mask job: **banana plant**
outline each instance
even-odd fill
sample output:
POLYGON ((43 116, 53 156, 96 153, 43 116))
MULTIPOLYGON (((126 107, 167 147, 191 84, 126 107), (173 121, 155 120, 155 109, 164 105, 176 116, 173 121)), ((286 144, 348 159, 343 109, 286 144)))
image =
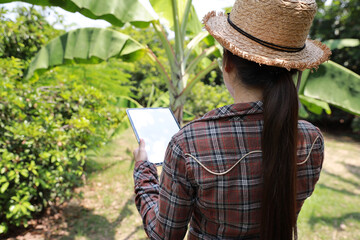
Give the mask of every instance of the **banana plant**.
MULTIPOLYGON (((113 47, 112 43, 117 45, 116 41, 106 40, 116 34, 93 29, 79 30, 67 33, 43 47, 31 62, 27 77, 31 77, 35 73, 40 73, 45 70, 58 65, 77 63, 95 63, 113 57, 120 57, 126 60, 126 55, 133 59, 139 56, 139 52, 145 51, 147 55, 156 63, 163 78, 167 84, 169 95, 170 105, 177 119, 182 123, 183 108, 187 95, 191 92, 191 88, 207 74, 218 66, 217 60, 209 61, 208 56, 215 53, 219 57, 219 50, 211 41, 207 32, 202 31, 202 26, 192 4, 192 0, 149 0, 159 18, 154 18, 139 0, 108 0, 104 1, 92 0, 22 0, 25 2, 36 5, 47 6, 57 6, 71 12, 78 12, 91 19, 103 19, 116 26, 122 26, 127 22, 138 28, 152 26, 155 30, 166 51, 167 60, 170 67, 170 72, 162 65, 152 50, 145 46, 141 46, 128 36, 122 36, 117 39, 127 39, 125 46, 131 45, 127 52, 117 46, 113 47), (91 43, 92 37, 103 35, 105 42, 102 46, 91 43), (174 39, 169 39, 166 29, 174 31, 174 39), (200 63, 206 63, 202 70, 196 72, 196 66, 200 63), (210 44, 204 49, 199 46, 206 40, 210 44), (77 37, 83 34, 83 37, 77 37)), ((0 3, 15 2, 12 0, 0 0, 0 3)))
MULTIPOLYGON (((216 61, 204 61, 211 53, 219 56, 219 52, 213 41, 206 32, 201 31, 201 25, 192 4, 192 0, 149 0, 159 18, 154 18, 138 0, 108 0, 104 1, 90 0, 22 0, 28 3, 45 6, 58 6, 70 12, 78 12, 92 19, 103 19, 116 26, 122 26, 127 22, 136 27, 146 27, 150 25, 154 28, 165 49, 171 72, 167 72, 165 67, 160 62, 155 54, 147 47, 134 48, 134 54, 120 54, 108 55, 99 53, 112 49, 111 43, 117 41, 109 41, 104 49, 100 48, 94 44, 90 44, 84 51, 92 52, 92 48, 97 48, 98 55, 82 54, 80 58, 76 55, 68 57, 65 50, 63 56, 57 48, 64 49, 63 41, 59 41, 51 47, 45 46, 46 50, 41 50, 30 65, 28 78, 35 72, 40 72, 53 66, 77 62, 93 63, 101 60, 105 60, 109 57, 121 57, 126 60, 126 55, 132 56, 128 60, 136 58, 143 50, 156 63, 167 85, 170 98, 170 105, 178 120, 182 121, 183 108, 187 95, 191 92, 191 88, 203 77, 209 72, 218 66, 216 61), (195 68, 199 62, 208 62, 202 71, 195 72, 195 68), (174 33, 174 40, 170 41, 166 33, 165 28, 171 29, 174 33), (58 62, 50 60, 58 53, 64 58, 58 62), (198 46, 204 41, 210 43, 206 49, 202 49, 198 46)), ((337 106, 349 112, 360 115, 359 96, 360 79, 358 75, 330 61, 320 66, 318 71, 311 72, 305 71, 303 75, 303 82, 300 88, 300 100, 311 112, 320 113, 324 110, 331 114, 329 103, 337 106)), ((359 46, 359 40, 355 39, 330 40, 326 43, 332 48, 352 47, 359 46)), ((82 50, 81 46, 92 39, 81 38, 77 41, 69 42, 69 49, 82 50)), ((0 0, 0 3, 15 2, 12 0, 0 0)), ((136 45, 133 39, 128 38, 132 46, 136 45)), ((97 34, 104 34, 103 31, 97 34)))
MULTIPOLYGON (((359 75, 332 61, 329 61, 319 66, 320 67, 315 71, 307 70, 303 72, 301 84, 299 90, 299 98, 302 104, 311 112, 317 114, 321 114, 324 110, 327 114, 331 114, 331 110, 329 104, 333 105, 355 115, 360 115, 360 77, 359 75)), ((340 49, 346 47, 358 47, 360 44, 360 39, 339 39, 333 40, 323 41, 331 50, 336 49, 340 49)), ((306 117, 307 113, 304 109, 301 109, 300 114, 302 117, 306 117)))

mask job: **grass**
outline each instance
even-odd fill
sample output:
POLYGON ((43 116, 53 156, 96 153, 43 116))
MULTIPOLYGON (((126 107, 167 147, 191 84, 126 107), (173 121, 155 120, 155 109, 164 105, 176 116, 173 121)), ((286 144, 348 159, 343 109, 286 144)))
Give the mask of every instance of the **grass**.
POLYGON ((83 192, 83 198, 73 200, 75 206, 81 208, 68 211, 72 213, 79 211, 78 218, 69 218, 70 227, 68 236, 63 236, 58 239, 74 239, 78 240, 87 239, 146 239, 146 235, 142 228, 142 222, 137 211, 134 203, 132 169, 133 171, 132 151, 137 145, 135 138, 130 131, 98 152, 94 152, 89 154, 87 169, 87 184, 79 190, 83 192))
POLYGON ((298 219, 299 235, 299 239, 360 239, 360 146, 359 142, 352 141, 350 138, 342 136, 334 136, 327 134, 325 136, 325 160, 320 179, 312 196, 305 203, 298 219))
MULTIPOLYGON (((87 183, 76 191, 81 192, 82 197, 74 198, 64 209, 61 224, 57 224, 51 228, 51 233, 47 237, 41 236, 27 239, 95 240, 103 240, 147 239, 142 226, 142 221, 136 209, 134 202, 132 170, 133 172, 132 151, 138 145, 130 128, 110 144, 104 147, 99 152, 90 152, 86 170, 87 174, 87 183)), ((298 223, 299 240, 334 239, 360 239, 360 142, 344 136, 325 134, 325 146, 326 154, 322 174, 313 194, 305 203, 299 216, 298 223)))

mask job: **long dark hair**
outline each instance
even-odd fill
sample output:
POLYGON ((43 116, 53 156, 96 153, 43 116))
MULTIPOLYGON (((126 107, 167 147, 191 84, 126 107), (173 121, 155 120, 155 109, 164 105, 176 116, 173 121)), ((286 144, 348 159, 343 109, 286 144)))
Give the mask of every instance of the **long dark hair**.
POLYGON ((257 64, 239 57, 224 49, 224 60, 231 61, 234 65, 237 71, 237 75, 241 82, 246 85, 251 87, 263 89, 263 104, 264 119, 261 144, 263 160, 263 191, 261 209, 260 236, 262 240, 288 240, 292 239, 296 231, 296 157, 297 141, 298 101, 297 92, 291 76, 297 71, 293 70, 289 71, 283 68, 257 64))

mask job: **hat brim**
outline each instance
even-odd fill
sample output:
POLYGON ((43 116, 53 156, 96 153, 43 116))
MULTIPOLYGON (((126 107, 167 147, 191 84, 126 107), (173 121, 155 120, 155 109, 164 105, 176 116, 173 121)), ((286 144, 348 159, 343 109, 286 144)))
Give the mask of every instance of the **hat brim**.
POLYGON ((205 24, 205 28, 222 46, 234 54, 248 60, 267 65, 281 67, 288 69, 297 69, 302 70, 316 68, 322 63, 328 60, 331 53, 330 49, 324 44, 315 40, 306 39, 306 47, 302 50, 298 52, 283 52, 266 47, 250 39, 236 31, 227 21, 227 17, 222 13, 218 14, 214 11, 209 13, 204 17, 203 22, 205 24))

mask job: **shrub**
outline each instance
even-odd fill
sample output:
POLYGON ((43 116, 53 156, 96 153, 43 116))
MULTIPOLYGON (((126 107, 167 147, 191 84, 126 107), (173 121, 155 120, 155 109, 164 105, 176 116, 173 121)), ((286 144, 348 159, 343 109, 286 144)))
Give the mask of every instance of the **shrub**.
MULTIPOLYGON (((48 13, 43 9, 31 7, 21 7, 17 6, 12 11, 8 11, 3 8, 0 9, 0 58, 16 57, 24 60, 28 60, 32 58, 36 52, 38 52, 41 47, 50 40, 64 32, 65 31, 56 29, 47 21, 47 16, 50 12, 48 13)), ((62 16, 53 11, 51 16, 61 24, 62 16)))
POLYGON ((63 201, 72 196, 72 188, 80 184, 86 157, 85 150, 92 147, 97 147, 109 140, 110 130, 116 128, 119 123, 119 119, 113 106, 109 104, 110 96, 102 94, 99 90, 79 84, 75 79, 65 80, 56 86, 37 86, 31 82, 20 81, 21 77, 22 65, 20 60, 15 59, 9 60, 0 59, 0 82, 0 234, 6 232, 9 226, 27 226, 27 221, 50 204, 63 201))
POLYGON ((198 82, 192 90, 192 93, 188 97, 187 101, 185 104, 185 111, 192 113, 195 117, 199 117, 203 115, 207 112, 211 110, 222 106, 231 104, 234 102, 232 98, 226 88, 224 84, 220 85, 207 85, 202 82, 198 82))

